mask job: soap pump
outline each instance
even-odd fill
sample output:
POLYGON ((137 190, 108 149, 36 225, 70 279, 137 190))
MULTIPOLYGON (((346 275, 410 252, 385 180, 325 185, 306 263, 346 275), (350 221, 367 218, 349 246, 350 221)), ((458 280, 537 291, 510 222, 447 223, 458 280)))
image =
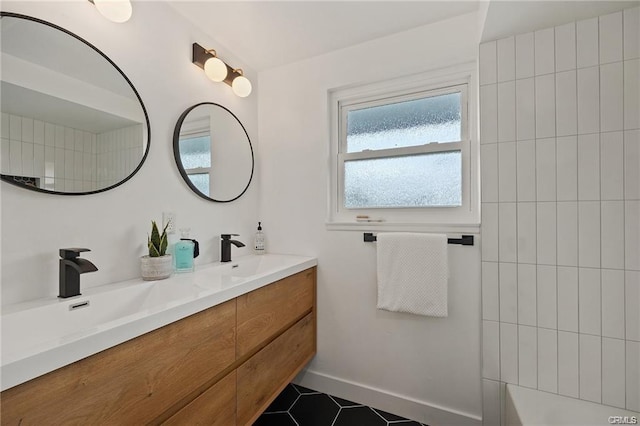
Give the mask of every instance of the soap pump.
POLYGON ((265 237, 263 231, 262 232, 261 222, 258 222, 257 233, 256 231, 255 238, 255 243, 254 245, 255 253, 260 255, 265 253, 265 237))
POLYGON ((184 228, 180 230, 183 237, 174 245, 175 268, 176 272, 190 272, 194 271, 194 258, 198 257, 199 253, 199 243, 194 239, 189 238, 190 228, 184 228))

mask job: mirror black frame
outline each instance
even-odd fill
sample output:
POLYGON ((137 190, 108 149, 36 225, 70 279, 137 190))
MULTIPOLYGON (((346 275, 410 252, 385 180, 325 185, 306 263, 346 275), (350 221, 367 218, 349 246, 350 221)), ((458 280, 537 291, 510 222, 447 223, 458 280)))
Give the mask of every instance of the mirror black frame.
POLYGON ((194 193, 207 200, 216 202, 225 203, 234 201, 241 197, 248 189, 252 181, 255 167, 255 161, 253 147, 249 136, 244 126, 237 116, 227 108, 219 104, 211 102, 202 102, 190 107, 181 114, 175 126, 173 137, 173 146, 174 158, 178 169, 183 179, 194 193), (251 153, 251 173, 247 184, 240 194, 234 198, 227 200, 218 200, 210 197, 202 193, 191 181, 183 166, 180 156, 179 144, 181 127, 187 115, 195 108, 203 105, 211 105, 219 107, 227 111, 239 124, 246 135, 251 153))
POLYGON ((10 12, 0 11, 0 18, 5 17, 12 17, 36 22, 56 29, 76 39, 92 49, 107 61, 112 66, 113 66, 124 79, 133 91, 139 102, 145 117, 147 132, 146 148, 138 165, 126 178, 115 184, 98 190, 78 192, 67 192, 47 190, 22 183, 14 180, 9 175, 0 174, 0 180, 22 188, 37 192, 58 195, 66 195, 73 196, 94 194, 107 191, 123 184, 133 177, 140 169, 147 158, 151 143, 150 123, 147 111, 143 102, 138 92, 129 79, 124 73, 109 57, 88 41, 66 29, 44 20, 26 15, 10 12))

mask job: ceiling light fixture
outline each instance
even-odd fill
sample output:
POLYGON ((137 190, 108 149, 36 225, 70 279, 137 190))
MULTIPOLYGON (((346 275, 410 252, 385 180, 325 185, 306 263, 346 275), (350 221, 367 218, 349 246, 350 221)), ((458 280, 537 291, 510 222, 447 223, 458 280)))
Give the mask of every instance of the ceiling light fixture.
POLYGON ((235 94, 240 97, 248 97, 252 90, 251 82, 243 75, 242 69, 233 69, 218 57, 216 51, 212 49, 205 49, 197 43, 193 43, 192 48, 192 62, 204 70, 206 75, 212 80, 218 82, 223 82, 230 86, 235 94))
POLYGON ((103 16, 113 22, 118 23, 122 23, 128 21, 132 15, 132 6, 130 0, 87 0, 92 3, 103 16))

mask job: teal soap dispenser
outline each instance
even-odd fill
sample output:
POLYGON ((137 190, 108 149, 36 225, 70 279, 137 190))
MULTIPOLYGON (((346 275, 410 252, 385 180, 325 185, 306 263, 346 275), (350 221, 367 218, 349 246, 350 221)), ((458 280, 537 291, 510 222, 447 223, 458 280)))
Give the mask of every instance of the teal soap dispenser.
POLYGON ((184 228, 180 230, 182 238, 174 245, 175 271, 178 272, 190 272, 194 271, 194 258, 198 257, 199 253, 199 243, 194 239, 190 239, 189 236, 190 228, 184 228))

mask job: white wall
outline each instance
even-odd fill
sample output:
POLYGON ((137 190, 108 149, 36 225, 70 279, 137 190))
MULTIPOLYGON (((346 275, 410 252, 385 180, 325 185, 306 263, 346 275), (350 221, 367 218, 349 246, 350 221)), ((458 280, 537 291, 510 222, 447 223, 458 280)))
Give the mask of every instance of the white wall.
POLYGON ((482 188, 483 361, 485 425, 500 424, 500 396, 505 382, 636 411, 640 410, 640 268, 640 67, 640 7, 616 13, 489 42, 480 45, 480 81, 482 188))
POLYGON ((329 145, 328 90, 336 88, 389 79, 475 60, 477 53, 477 16, 470 14, 373 41, 260 73, 259 126, 261 142, 258 154, 261 160, 261 218, 266 235, 268 251, 306 254, 318 256, 318 354, 300 380, 308 386, 425 422, 440 424, 477 424, 481 414, 480 345, 480 247, 451 246, 450 315, 444 320, 376 310, 375 244, 362 242, 362 232, 328 231, 325 226, 328 198, 329 145))
MULTIPOLYGON (((173 158, 172 145, 173 128, 180 114, 191 105, 205 101, 220 103, 233 111, 244 124, 254 144, 257 140, 257 95, 242 99, 235 96, 227 85, 210 82, 201 70, 191 63, 191 47, 193 42, 217 48, 217 44, 196 30, 163 2, 133 2, 133 18, 125 24, 115 24, 103 18, 90 2, 3 2, 2 10, 30 15, 64 27, 92 43, 115 62, 134 84, 147 108, 151 125, 151 148, 144 166, 132 179, 114 190, 89 196, 55 196, 30 192, 1 182, 2 238, 2 303, 7 304, 35 298, 58 295, 58 249, 64 247, 87 247, 93 250, 84 256, 97 265, 100 271, 82 276, 82 287, 93 286, 139 276, 139 258, 144 252, 151 219, 162 221, 162 212, 168 210, 177 213, 177 227, 188 226, 192 228, 191 235, 201 242, 201 254, 195 264, 216 261, 219 257, 219 234, 231 232, 240 233, 239 239, 250 246, 257 219, 258 194, 255 181, 242 198, 233 203, 221 204, 205 201, 190 191, 178 172, 173 158)), ((255 83, 255 73, 227 52, 218 52, 243 69, 255 83)), ((248 249, 235 249, 235 255, 247 253, 248 249)))

